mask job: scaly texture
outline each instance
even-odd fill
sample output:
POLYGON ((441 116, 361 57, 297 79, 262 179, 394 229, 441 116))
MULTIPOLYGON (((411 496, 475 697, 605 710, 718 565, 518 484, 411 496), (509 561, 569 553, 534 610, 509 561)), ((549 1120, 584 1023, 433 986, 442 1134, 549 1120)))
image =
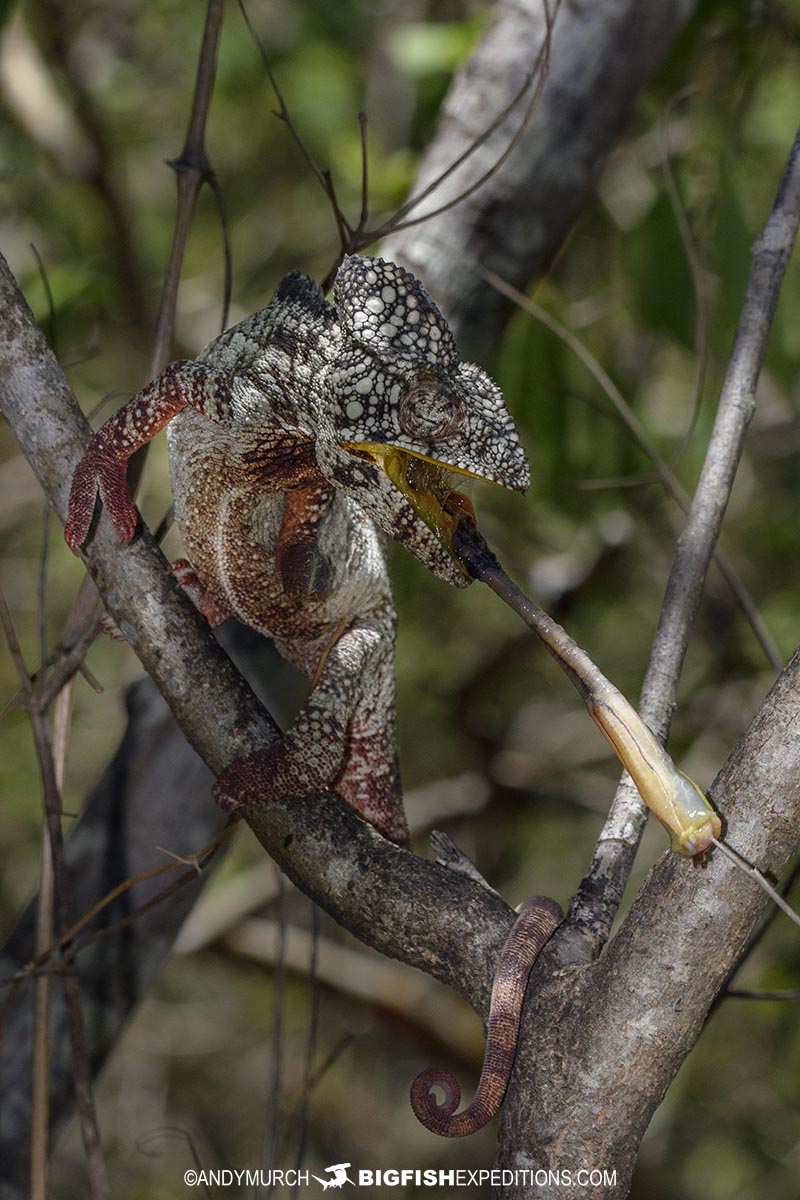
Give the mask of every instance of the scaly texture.
POLYGON ((416 1116, 427 1129, 443 1137, 467 1136, 481 1129, 498 1111, 505 1095, 516 1053, 523 1002, 531 969, 542 948, 564 918, 560 906, 550 898, 536 896, 526 901, 502 949, 493 984, 485 1056, 477 1091, 471 1104, 462 1113, 456 1113, 461 1097, 460 1085, 451 1072, 434 1067, 419 1074, 411 1087, 411 1105, 416 1116), (444 1093, 440 1104, 433 1093, 435 1087, 444 1093))
POLYGON ((281 740, 230 765, 214 785, 217 798, 226 811, 331 787, 390 839, 407 840, 395 747, 394 682, 395 615, 380 534, 394 537, 441 579, 461 587, 469 582, 449 547, 450 511, 469 502, 452 488, 451 473, 477 476, 520 490, 528 484, 528 464, 500 392, 480 369, 459 362, 448 326, 417 280, 400 268, 379 259, 348 257, 337 275, 333 306, 325 302, 310 279, 292 273, 281 283, 271 304, 214 340, 194 362, 176 362, 97 431, 74 476, 65 535, 73 548, 87 539, 98 490, 120 538, 132 538, 138 518, 124 478, 128 458, 166 425, 176 518, 188 553, 175 570, 197 607, 216 625, 230 615, 274 639, 280 651, 313 681, 308 700, 281 740))

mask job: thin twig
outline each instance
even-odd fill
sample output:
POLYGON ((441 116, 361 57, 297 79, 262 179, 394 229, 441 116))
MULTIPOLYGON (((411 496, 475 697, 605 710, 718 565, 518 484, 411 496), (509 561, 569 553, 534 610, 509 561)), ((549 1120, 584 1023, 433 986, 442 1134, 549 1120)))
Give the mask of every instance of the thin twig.
MULTIPOLYGON (((269 1088, 269 1114, 265 1145, 265 1169, 271 1174, 278 1162, 278 1153, 280 1134, 281 1097, 283 1084, 284 1040, 283 1034, 286 999, 286 958, 288 923, 286 884, 277 864, 274 868, 277 885, 276 907, 278 916, 277 927, 277 946, 275 968, 273 974, 272 1055, 269 1088)), ((261 1191, 267 1197, 272 1196, 275 1184, 271 1182, 269 1186, 261 1191)))
POLYGON ((552 40, 552 31, 562 0, 556 0, 551 14, 549 0, 543 0, 546 28, 542 45, 521 87, 508 104, 486 128, 448 166, 417 194, 411 197, 392 217, 371 231, 365 231, 363 237, 372 241, 427 221, 451 209, 473 194, 493 177, 507 160, 520 141, 532 118, 548 75, 552 40), (522 120, 506 148, 486 171, 449 201, 419 216, 408 219, 408 215, 425 199, 439 189, 452 174, 456 171, 495 133, 524 97, 535 80, 536 84, 522 120))
POLYGON ((319 166, 295 126, 278 84, 262 42, 251 21, 243 0, 237 0, 238 6, 248 31, 258 50, 279 108, 274 114, 285 126, 301 152, 307 164, 325 193, 329 195, 324 172, 319 166))
MULTIPOLYGON (((0 588, 0 618, 14 663, 29 702, 29 712, 41 774, 46 824, 49 836, 54 878, 54 910, 59 931, 62 935, 69 927, 69 884, 61 825, 61 803, 48 722, 37 701, 34 688, 24 661, 4 593, 0 588)), ((76 1100, 86 1160, 91 1200, 107 1200, 110 1196, 109 1180, 101 1143, 91 1084, 91 1067, 77 975, 65 965, 62 977, 71 1051, 76 1100)))
POLYGON ((170 163, 177 175, 177 211, 168 263, 165 275, 148 377, 148 382, 159 375, 171 358, 174 334, 178 289, 194 205, 203 184, 214 177, 205 146, 205 130, 215 79, 217 50, 223 14, 223 0, 208 0, 202 43, 199 56, 187 134, 181 154, 170 163))
POLYGON ((744 999, 760 1001, 786 1001, 800 999, 800 988, 771 990, 740 989, 730 988, 724 992, 724 998, 744 999))
POLYGON ((11 981, 12 991, 0 1007, 0 1032, 2 1027, 6 1011, 20 984, 41 970, 56 953, 69 947, 70 957, 74 958, 87 946, 95 941, 113 934, 173 893, 172 889, 161 893, 130 913, 120 921, 80 940, 75 940, 87 925, 116 899, 135 886, 173 871, 189 861, 192 868, 181 876, 179 882, 189 882, 196 878, 213 856, 217 848, 226 841, 240 821, 235 816, 218 834, 186 860, 177 859, 126 878, 109 891, 68 928, 58 939, 42 949, 24 971, 18 972, 11 981))
POLYGON ((47 303, 48 313, 49 332, 48 341, 54 354, 59 358, 58 345, 58 334, 55 304, 48 274, 40 254, 35 244, 31 243, 30 248, 35 258, 39 275, 44 289, 47 303))
POLYGON ((788 904, 777 890, 770 884, 761 871, 731 847, 723 840, 714 838, 713 843, 734 865, 754 880, 759 887, 770 897, 775 905, 796 924, 800 927, 800 915, 788 904))
POLYGON ((295 1163, 297 1176, 292 1192, 292 1200, 296 1200, 299 1194, 299 1180, 305 1158, 308 1136, 308 1121, 313 1082, 313 1066, 317 1046, 319 1023, 319 1001, 318 968, 320 926, 319 911, 316 905, 311 902, 312 930, 308 977, 310 993, 310 1013, 307 1037, 302 1091, 297 1118, 299 1129, 298 1145, 295 1163))
MULTIPOLYGON (((31 1200, 46 1200, 49 1139, 49 1035, 50 977, 48 971, 36 975, 33 987, 33 1008, 34 1012, 32 1050, 31 1123, 31 1200)), ((37 903, 35 948, 37 956, 44 953, 52 941, 54 876, 49 838, 44 827, 42 839, 40 877, 37 903)), ((70 683, 57 698, 53 732, 53 751, 57 786, 61 792, 63 786, 74 689, 70 683)))
POLYGON ((409 198, 393 215, 372 229, 368 229, 366 121, 364 114, 360 114, 362 149, 361 215, 355 228, 349 223, 338 201, 330 171, 320 168, 296 127, 281 92, 262 43, 251 22, 243 0, 237 0, 243 19, 258 49, 279 107, 274 115, 283 122, 329 201, 336 224, 340 245, 339 255, 326 276, 322 288, 323 293, 327 292, 343 255, 356 252, 389 234, 420 224, 453 208, 486 184, 500 169, 518 145, 533 116, 548 75, 553 27, 562 0, 555 0, 551 14, 549 0, 542 0, 545 17, 545 35, 536 57, 521 86, 510 101, 483 131, 458 156, 418 193, 409 198), (522 119, 505 148, 486 171, 451 199, 419 216, 409 216, 422 202, 437 191, 502 125, 533 86, 533 92, 522 119))
MULTIPOLYGON (((217 51, 223 14, 223 0, 208 0, 201 47, 198 62, 188 128, 183 148, 179 156, 168 163, 176 173, 177 206, 169 257, 164 279, 149 368, 146 382, 150 382, 162 372, 172 358, 179 286, 195 203, 204 183, 216 182, 205 144, 205 131, 214 85, 217 51)), ((136 491, 146 460, 148 447, 144 446, 131 458, 128 469, 128 483, 133 495, 136 491)), ((223 308, 226 312, 230 249, 226 248, 226 296, 223 308)), ((227 229, 223 226, 223 237, 227 248, 227 229)), ((218 187, 214 193, 220 211, 218 187)))
MULTIPOLYGON (((724 986, 713 1007, 728 994, 729 986, 776 918, 780 910, 775 906, 770 906, 748 938, 737 957, 729 972, 724 986)), ((798 857, 788 875, 785 879, 781 888, 781 896, 788 896, 800 875, 800 857, 798 857)))
POLYGON ((366 228, 369 214, 369 171, 367 131, 367 114, 361 110, 358 115, 360 130, 360 137, 362 172, 361 183, 361 207, 358 224, 354 232, 358 235, 366 228))
POLYGON ((680 194, 672 164, 669 140, 670 119, 675 107, 683 100, 700 90, 695 84, 682 89, 671 99, 662 126, 664 146, 663 172, 666 191, 689 268, 694 298, 694 336, 696 367, 695 385, 686 428, 670 463, 673 470, 677 467, 691 441, 700 411, 706 376, 708 344, 708 323, 702 283, 702 273, 685 205, 680 194))

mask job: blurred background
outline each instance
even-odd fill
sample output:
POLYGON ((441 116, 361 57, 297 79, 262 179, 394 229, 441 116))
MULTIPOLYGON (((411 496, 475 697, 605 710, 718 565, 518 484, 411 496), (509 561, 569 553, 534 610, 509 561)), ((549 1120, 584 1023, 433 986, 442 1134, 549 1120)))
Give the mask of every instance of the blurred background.
MULTIPOLYGON (((317 985, 307 982, 313 927, 309 901, 280 882, 245 828, 238 832, 156 985, 145 998, 101 1077, 96 1096, 116 1197, 179 1197, 194 1147, 203 1166, 259 1166, 265 1141, 277 1137, 277 1166, 294 1166, 302 1140, 306 1165, 490 1166, 495 1127, 460 1144, 436 1139, 415 1122, 406 1098, 413 1075, 433 1063, 449 1064, 472 1090, 484 1048, 479 1019, 442 986, 368 952, 321 915, 317 985), (310 1028, 314 1087, 303 1111, 310 1028), (281 923, 287 931, 286 966, 276 972, 281 923)), ((800 3, 706 0, 637 110, 548 277, 532 293, 604 366, 686 488, 694 487, 737 319, 753 240, 767 215, 800 112, 800 3)), ((182 148, 202 23, 201 7, 186 0, 32 1, 0 6, 0 245, 95 426, 143 383, 174 216, 174 176, 164 164, 182 148)), ((487 590, 450 591, 394 547, 390 551, 399 615, 398 679, 401 764, 425 854, 430 823, 445 828, 512 905, 535 891, 568 901, 581 879, 616 785, 617 767, 563 675, 487 590)), ((510 571, 540 599, 635 703, 680 521, 603 393, 576 355, 528 313, 513 318, 493 367, 532 459, 533 485, 525 498, 478 486, 473 496, 484 532, 510 571)), ((252 10, 295 124, 322 166, 332 167, 343 209, 357 215, 361 164, 357 110, 368 112, 372 210, 389 212, 405 198, 453 72, 470 54, 491 13, 471 1, 273 0, 252 10)), ((653 1200, 794 1200, 800 1168, 800 1004, 728 998, 719 1006, 645 1137, 632 1195, 653 1200)), ((279 120, 259 53, 234 6, 226 14, 207 143, 225 201, 233 261, 232 323, 264 305, 288 269, 324 278, 338 250, 327 202, 279 120)), ((721 540, 785 659, 799 641, 800 264, 795 257, 782 290, 751 430, 721 540)), ((718 573, 712 570, 686 662, 670 747, 683 769, 707 786, 770 686, 773 672, 718 573)), ((53 520, 46 534, 39 487, 5 426, 0 429, 0 572, 29 664, 56 641, 83 573, 53 520)), ((37 888, 41 810, 39 777, 25 713, 11 706, 0 721, 0 923, 6 932, 37 888)), ((124 689, 141 671, 127 647, 101 638, 87 660, 104 693, 77 683, 64 806, 77 814, 125 727, 124 689)), ((192 356, 218 332, 223 292, 222 236, 212 195, 204 190, 196 209, 180 293, 176 357, 192 356)), ((783 921, 773 924, 737 979, 737 987, 781 989, 800 985, 798 931, 783 921)), ((149 456, 140 507, 154 525, 170 503, 163 437, 149 456)), ((71 1127, 53 1160, 52 1197, 80 1195, 81 1139, 71 1127)), ((659 827, 646 835, 629 897, 666 844, 659 827)), ((0 654, 0 705, 18 688, 7 653, 0 654)), ((181 542, 173 530, 164 551, 177 558, 181 542)))

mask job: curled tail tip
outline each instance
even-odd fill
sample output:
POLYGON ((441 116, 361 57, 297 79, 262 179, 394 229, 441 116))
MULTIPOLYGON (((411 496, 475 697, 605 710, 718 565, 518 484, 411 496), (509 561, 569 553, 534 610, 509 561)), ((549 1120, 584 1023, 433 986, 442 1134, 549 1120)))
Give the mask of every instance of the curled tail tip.
POLYGON ((460 1104, 461 1096, 460 1084, 452 1073, 442 1069, 433 1068, 422 1071, 413 1081, 410 1092, 411 1107, 418 1120, 431 1132, 442 1133, 442 1126, 446 1125, 460 1104), (439 1102, 434 1093, 434 1088, 439 1088, 444 1094, 443 1101, 439 1102))
POLYGON ((412 1110, 419 1121, 427 1130, 439 1136, 452 1138, 468 1136, 483 1128, 496 1113, 499 1106, 485 1103, 476 1096, 471 1105, 461 1112, 455 1112, 461 1101, 461 1088, 455 1076, 443 1069, 432 1068, 421 1072, 413 1082, 410 1095, 412 1110), (444 1094, 442 1102, 438 1102, 433 1092, 433 1088, 439 1088, 444 1094))

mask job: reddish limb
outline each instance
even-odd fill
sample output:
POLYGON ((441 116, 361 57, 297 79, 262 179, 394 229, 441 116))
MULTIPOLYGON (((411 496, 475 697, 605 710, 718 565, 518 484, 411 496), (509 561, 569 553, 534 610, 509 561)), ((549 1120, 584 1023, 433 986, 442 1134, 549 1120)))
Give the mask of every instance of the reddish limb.
POLYGON ((380 613, 354 621, 329 649, 323 667, 304 707, 283 737, 250 755, 232 761, 214 785, 214 795, 225 812, 232 812, 242 806, 266 805, 271 799, 304 795, 321 790, 334 790, 346 800, 387 837, 403 843, 409 840, 400 802, 399 781, 392 738, 393 723, 392 630, 388 613, 380 613))
POLYGON ((184 590, 196 608, 205 618, 212 629, 217 628, 232 616, 231 612, 216 601, 206 589, 189 560, 181 558, 174 561, 171 565, 170 569, 182 590, 184 590))
POLYGON ((112 416, 92 438, 74 474, 64 538, 73 550, 87 539, 98 491, 120 540, 127 542, 133 536, 139 516, 127 486, 126 471, 128 459, 159 432, 184 408, 191 405, 213 419, 221 419, 230 393, 226 378, 195 362, 176 362, 112 416))

